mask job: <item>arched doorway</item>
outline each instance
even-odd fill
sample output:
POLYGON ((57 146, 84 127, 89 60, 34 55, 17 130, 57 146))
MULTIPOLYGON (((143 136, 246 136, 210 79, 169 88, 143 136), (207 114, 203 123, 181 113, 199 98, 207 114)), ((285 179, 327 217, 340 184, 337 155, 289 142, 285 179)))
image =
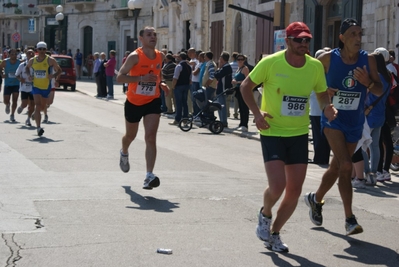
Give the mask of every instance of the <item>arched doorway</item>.
POLYGON ((234 35, 234 45, 233 49, 235 52, 242 53, 242 17, 240 12, 236 14, 235 25, 234 30, 235 28, 234 35))

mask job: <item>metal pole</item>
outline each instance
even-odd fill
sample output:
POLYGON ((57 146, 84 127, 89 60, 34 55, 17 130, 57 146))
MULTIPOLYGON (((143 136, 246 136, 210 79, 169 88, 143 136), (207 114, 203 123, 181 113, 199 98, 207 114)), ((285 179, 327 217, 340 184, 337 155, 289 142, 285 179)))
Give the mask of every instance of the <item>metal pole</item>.
POLYGON ((285 0, 281 0, 281 4, 280 17, 280 29, 284 29, 285 27, 285 6, 286 2, 285 0))
POLYGON ((137 10, 134 10, 134 24, 135 24, 134 27, 135 25, 134 30, 134 36, 133 40, 134 44, 134 50, 137 49, 138 45, 137 34, 137 24, 138 16, 137 12, 135 12, 137 10))
POLYGON ((58 31, 59 39, 58 37, 59 43, 58 47, 58 51, 60 54, 62 50, 61 47, 61 21, 62 20, 58 21, 59 28, 58 26, 58 31))
POLYGON ((134 36, 133 40, 134 44, 134 49, 137 49, 138 47, 138 39, 137 34, 138 36, 137 31, 138 31, 137 28, 138 27, 137 22, 141 9, 135 9, 133 10, 134 20, 134 36))

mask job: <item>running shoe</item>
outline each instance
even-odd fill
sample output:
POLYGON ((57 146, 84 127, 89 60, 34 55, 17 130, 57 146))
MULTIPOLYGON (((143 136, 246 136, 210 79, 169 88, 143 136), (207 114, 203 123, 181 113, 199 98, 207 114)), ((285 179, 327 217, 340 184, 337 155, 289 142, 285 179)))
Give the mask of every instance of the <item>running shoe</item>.
POLYGON ((289 252, 288 246, 284 243, 283 243, 279 234, 273 234, 269 236, 271 237, 270 238, 268 242, 265 242, 265 246, 269 249, 276 252, 289 252))
POLYGON ((20 114, 22 113, 23 109, 20 105, 17 109, 17 113, 20 114))
POLYGON ((123 151, 120 151, 120 167, 122 171, 126 173, 129 172, 130 169, 129 158, 128 154, 126 155, 121 152, 123 151))
POLYGON ((40 127, 40 128, 37 129, 37 132, 38 136, 42 136, 44 132, 44 129, 40 127))
POLYGON ((384 182, 385 180, 384 174, 380 172, 377 172, 376 175, 376 181, 379 182, 384 182))
POLYGON ((365 188, 365 180, 363 179, 354 178, 352 181, 352 187, 354 188, 356 188, 360 189, 365 188))
POLYGON ((241 127, 237 128, 238 131, 247 132, 248 132, 248 128, 244 126, 239 126, 241 127))
POLYGON ((5 109, 5 113, 8 114, 10 113, 10 104, 9 104, 7 105, 6 105, 5 109))
POLYGON ((31 126, 31 123, 29 117, 25 122, 26 127, 27 126, 31 126))
POLYGON ((391 176, 389 172, 385 170, 383 170, 383 173, 385 181, 391 181, 391 176))
POLYGON ((262 213, 263 208, 262 206, 258 215, 258 224, 256 228, 256 234, 259 239, 263 241, 268 241, 270 237, 271 218, 265 217, 262 213))
POLYGON ((158 177, 151 173, 152 174, 147 175, 146 179, 144 180, 143 189, 151 190, 152 189, 159 186, 160 184, 160 179, 158 177))
POLYGON ((44 118, 43 123, 48 123, 48 115, 46 115, 48 114, 44 115, 44 118))
POLYGON ((370 185, 371 186, 376 185, 377 178, 375 174, 373 173, 369 173, 366 180, 366 185, 370 185))
POLYGON ((310 192, 306 194, 304 198, 306 205, 310 208, 309 213, 310 220, 316 225, 319 226, 321 226, 323 221, 322 212, 322 207, 324 204, 324 200, 323 200, 319 203, 315 202, 315 194, 314 192, 310 192))
POLYGON ((11 122, 15 122, 15 120, 14 115, 10 115, 10 120, 11 122))
POLYGON ((173 122, 170 122, 167 124, 172 125, 179 125, 179 121, 178 123, 175 119, 173 122))
POLYGON ((352 216, 346 219, 345 227, 346 229, 346 235, 351 235, 358 234, 363 232, 363 227, 358 224, 355 216, 353 214, 352 216))

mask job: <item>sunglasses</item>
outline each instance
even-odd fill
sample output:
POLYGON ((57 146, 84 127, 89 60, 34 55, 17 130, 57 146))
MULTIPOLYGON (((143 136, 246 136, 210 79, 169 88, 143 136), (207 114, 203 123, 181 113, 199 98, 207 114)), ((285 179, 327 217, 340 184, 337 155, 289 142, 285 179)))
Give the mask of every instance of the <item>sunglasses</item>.
POLYGON ((312 38, 300 38, 290 37, 286 37, 289 39, 293 40, 294 42, 302 44, 303 43, 310 43, 311 39, 312 38))
POLYGON ((42 51, 46 50, 46 48, 37 48, 37 50, 42 51))
POLYGON ((237 58, 237 61, 244 61, 246 59, 242 58, 237 58))

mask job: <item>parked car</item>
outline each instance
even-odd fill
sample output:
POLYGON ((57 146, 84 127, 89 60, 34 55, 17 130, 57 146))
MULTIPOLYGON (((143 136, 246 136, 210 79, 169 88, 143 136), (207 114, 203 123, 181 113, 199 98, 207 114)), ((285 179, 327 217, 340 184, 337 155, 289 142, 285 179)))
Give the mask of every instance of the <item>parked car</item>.
POLYGON ((76 73, 74 64, 74 60, 70 56, 53 54, 52 57, 55 59, 62 70, 61 76, 58 81, 60 86, 62 86, 64 90, 67 90, 68 85, 69 86, 71 87, 71 91, 75 91, 76 89, 76 73))

